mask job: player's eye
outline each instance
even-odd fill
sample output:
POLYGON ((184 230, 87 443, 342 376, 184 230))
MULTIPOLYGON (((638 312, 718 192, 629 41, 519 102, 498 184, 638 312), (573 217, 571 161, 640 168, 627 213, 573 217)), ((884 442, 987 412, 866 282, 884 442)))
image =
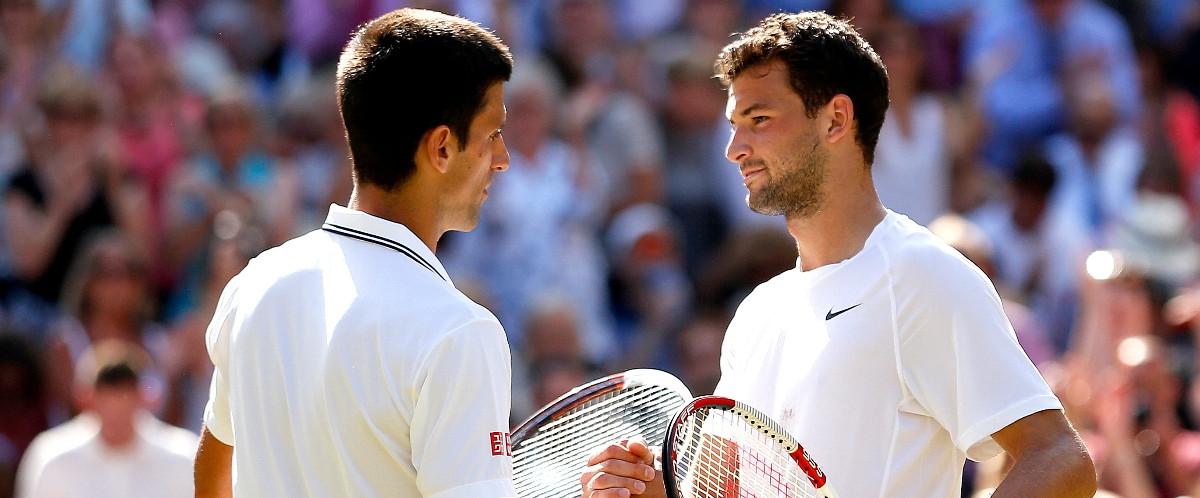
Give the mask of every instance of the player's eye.
POLYGON ((751 118, 753 123, 757 125, 757 124, 761 124, 765 122, 770 118, 766 116, 755 116, 751 118))

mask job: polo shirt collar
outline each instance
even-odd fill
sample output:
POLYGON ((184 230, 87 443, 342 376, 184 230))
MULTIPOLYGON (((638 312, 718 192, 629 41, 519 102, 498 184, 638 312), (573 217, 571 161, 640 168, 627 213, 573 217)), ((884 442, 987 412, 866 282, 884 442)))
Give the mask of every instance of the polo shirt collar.
POLYGON ((400 253, 417 264, 432 271, 448 283, 452 283, 444 267, 431 250, 406 226, 356 210, 347 208, 332 203, 323 229, 346 236, 387 247, 400 253))

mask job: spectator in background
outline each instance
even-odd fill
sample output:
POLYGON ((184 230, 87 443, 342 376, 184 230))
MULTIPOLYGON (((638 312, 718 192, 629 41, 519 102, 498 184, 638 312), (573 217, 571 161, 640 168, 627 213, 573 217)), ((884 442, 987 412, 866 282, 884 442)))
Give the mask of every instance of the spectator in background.
POLYGON ((335 95, 329 89, 335 86, 334 73, 323 72, 284 94, 279 106, 278 134, 275 138, 274 149, 277 161, 296 172, 299 185, 299 211, 295 231, 302 234, 321 225, 330 204, 343 202, 349 198, 352 187, 349 158, 335 95))
POLYGON ((529 318, 523 333, 527 340, 521 352, 513 357, 521 362, 514 371, 514 392, 529 391, 528 404, 514 401, 513 420, 519 421, 573 388, 591 380, 595 375, 594 364, 587 359, 585 346, 580 335, 580 322, 573 300, 564 299, 560 296, 545 294, 535 300, 530 306, 529 318))
POLYGON ((206 349, 205 330, 214 313, 221 293, 230 280, 244 268, 251 258, 263 250, 265 242, 259 229, 239 223, 215 231, 209 242, 211 254, 200 297, 196 305, 171 327, 161 365, 168 388, 163 410, 163 421, 198 432, 202 430, 204 408, 207 401, 213 366, 206 349))
POLYGON ((1068 103, 1064 96, 1064 83, 1077 75, 1088 75, 1101 79, 1112 89, 1118 124, 1133 124, 1141 105, 1136 62, 1128 29, 1117 14, 1096 0, 1016 0, 987 3, 981 7, 965 43, 964 66, 990 130, 983 152, 990 165, 1008 171, 1016 162, 1019 151, 1038 145, 1042 138, 1062 130, 1066 122, 1068 103))
POLYGON ((180 171, 171 182, 169 197, 172 205, 168 212, 168 261, 183 272, 176 293, 171 299, 166 314, 168 320, 178 318, 183 310, 190 309, 196 302, 209 257, 207 242, 220 218, 263 227, 267 230, 267 244, 274 246, 293 234, 299 205, 299 181, 294 169, 283 168, 268 154, 261 135, 259 113, 242 87, 234 87, 213 98, 209 105, 205 124, 211 148, 192 159, 186 170, 180 171))
POLYGON ((589 155, 588 161, 603 180, 610 214, 639 202, 658 202, 662 196, 662 173, 663 147, 660 129, 655 125, 651 112, 638 96, 636 88, 622 87, 619 80, 619 47, 614 36, 611 7, 606 0, 561 0, 552 7, 552 41, 545 49, 545 55, 558 72, 566 90, 564 105, 564 139, 574 144, 586 144, 589 155))
POLYGON ((1172 289, 1182 288, 1195 282, 1200 275, 1200 246, 1190 233, 1189 213, 1185 202, 1176 195, 1151 192, 1140 192, 1129 207, 1118 213, 1106 232, 1108 245, 1121 252, 1124 258, 1141 270, 1148 277, 1172 289))
MULTIPOLYGON (((130 239, 120 232, 106 231, 94 235, 72 267, 63 290, 63 305, 66 315, 58 326, 46 349, 46 367, 51 386, 50 409, 55 423, 63 420, 68 413, 73 413, 70 390, 71 380, 78 374, 73 370, 87 349, 100 341, 115 340, 126 342, 148 351, 157 362, 167 353, 166 331, 152 321, 151 283, 145 258, 135 249, 130 239)), ((163 401, 165 383, 161 371, 150 367, 142 375, 142 381, 148 389, 147 400, 157 409, 163 401)))
POLYGON ((594 372, 582 358, 560 357, 555 357, 541 360, 530 364, 530 374, 533 380, 532 387, 533 399, 531 415, 564 394, 577 387, 593 380, 594 372))
POLYGON ((18 461, 36 435, 48 428, 45 406, 44 380, 38 352, 29 341, 19 336, 5 333, 0 335, 0 497, 12 497, 18 461))
POLYGON ((1029 153, 1019 161, 1009 175, 1007 198, 993 201, 973 212, 970 217, 983 231, 992 243, 997 287, 1006 287, 1016 300, 1027 304, 1048 328, 1056 351, 1062 351, 1066 348, 1073 319, 1078 277, 1083 258, 1090 246, 1087 233, 1077 229, 1078 225, 1063 222, 1051 209, 1051 200, 1058 181, 1054 168, 1040 154, 1029 153))
POLYGON ((34 99, 45 72, 53 61, 52 41, 54 35, 50 18, 39 7, 38 0, 5 0, 0 3, 0 178, 7 182, 7 178, 26 161, 25 135, 28 130, 28 120, 37 112, 33 105, 34 99))
POLYGON ((61 46, 62 55, 72 64, 93 75, 100 73, 105 61, 105 49, 119 33, 145 34, 150 30, 152 19, 151 4, 146 0, 55 0, 44 2, 50 12, 64 23, 60 28, 62 33, 61 46))
POLYGON ((669 91, 671 66, 681 60, 711 60, 729 40, 729 35, 743 28, 743 2, 736 0, 689 0, 681 18, 682 23, 676 30, 649 42, 648 63, 656 68, 666 70, 668 74, 658 74, 660 78, 667 79, 668 88, 663 89, 657 93, 660 101, 671 98, 669 91))
POLYGON ((562 91, 550 70, 535 59, 528 58, 518 61, 505 95, 509 115, 505 131, 510 157, 508 173, 494 179, 489 192, 489 208, 481 214, 480 224, 473 232, 454 235, 446 259, 455 272, 481 282, 513 344, 521 346, 528 314, 537 297, 550 290, 573 296, 580 322, 580 332, 589 361, 604 362, 616 353, 611 321, 607 318, 606 261, 596 234, 606 213, 605 193, 585 149, 559 139, 554 127, 562 91))
POLYGON ((145 392, 142 384, 143 374, 149 365, 149 358, 132 344, 120 341, 100 341, 80 358, 76 386, 81 405, 85 407, 80 423, 49 431, 36 439, 29 451, 38 451, 38 459, 22 462, 17 498, 46 498, 87 496, 99 498, 151 498, 189 497, 193 494, 191 479, 192 455, 199 440, 194 433, 166 425, 147 413, 145 392))
POLYGON ((930 87, 938 91, 954 91, 961 83, 961 49, 963 35, 969 26, 972 17, 983 1, 979 0, 897 0, 893 3, 897 12, 918 27, 925 49, 925 70, 926 80, 930 87))
MULTIPOLYGON (((120 159, 145 190, 149 209, 148 222, 157 244, 149 249, 156 258, 163 251, 165 198, 168 180, 182 164, 191 145, 198 140, 203 116, 203 103, 183 90, 173 76, 168 54, 151 38, 123 34, 115 37, 108 51, 108 79, 112 89, 114 124, 120 151, 120 159)), ((157 274, 164 262, 152 261, 157 274)))
POLYGON ((872 172, 881 200, 893 210, 908 216, 919 224, 926 225, 949 209, 952 180, 953 128, 946 125, 954 121, 951 105, 936 95, 926 92, 922 87, 924 50, 916 27, 900 19, 893 19, 882 23, 876 28, 874 46, 888 69, 890 104, 879 137, 872 172))
POLYGON ((962 254, 982 271, 997 288, 997 292, 1001 299, 1004 312, 1011 324, 1020 345, 1032 362, 1041 369, 1058 357, 1045 328, 1029 308, 1014 299, 1015 295, 1001 283, 997 282, 991 242, 980 228, 965 218, 954 214, 947 214, 934 219, 928 227, 933 233, 962 254))
POLYGON ((878 37, 885 24, 895 18, 891 0, 832 0, 827 10, 830 14, 850 20, 852 24, 866 40, 870 41, 878 37))
POLYGON ((1065 381, 1059 388, 1064 394, 1064 401, 1094 454, 1103 486, 1129 498, 1176 496, 1186 493, 1195 486, 1200 464, 1200 434, 1185 430, 1189 423, 1179 415, 1187 413, 1184 381, 1188 370, 1194 370, 1194 358, 1174 355, 1164 334, 1164 298, 1160 283, 1149 276, 1138 258, 1127 258, 1121 251, 1098 251, 1087 259, 1088 276, 1082 286, 1079 328, 1064 361, 1065 381))
POLYGON ((1045 145, 1047 157, 1055 167, 1059 180, 1052 204, 1055 211, 1073 221, 1083 223, 1081 228, 1097 240, 1105 227, 1131 209, 1135 201, 1138 179, 1144 163, 1144 151, 1133 126, 1120 124, 1114 94, 1102 78, 1077 77, 1064 85, 1068 123, 1066 132, 1050 138, 1045 145))
POLYGON ((797 246, 785 228, 767 225, 760 225, 735 232, 725 239, 709 266, 699 278, 696 286, 698 308, 724 310, 732 314, 740 302, 758 285, 796 265, 798 254, 797 246))
POLYGON ((128 178, 123 164, 119 163, 103 115, 100 96, 92 82, 87 77, 64 66, 49 75, 38 99, 38 106, 45 118, 45 128, 31 152, 28 163, 12 177, 3 196, 5 240, 13 260, 15 274, 35 293, 52 304, 57 302, 70 264, 75 260, 89 234, 97 230, 117 227, 129 235, 137 252, 144 254, 148 243, 145 215, 145 195, 140 186, 128 178))
POLYGON ((197 24, 200 31, 207 34, 219 44, 239 75, 245 78, 248 84, 247 90, 255 101, 275 102, 282 89, 304 79, 310 72, 308 61, 299 50, 287 43, 286 10, 290 3, 276 0, 264 0, 249 2, 230 0, 212 0, 204 3, 198 14, 197 24))
POLYGON ((691 285, 687 279, 677 229, 679 225, 666 209, 652 204, 638 204, 617 213, 610 225, 606 236, 612 265, 612 312, 617 324, 618 339, 624 351, 629 351, 622 359, 621 368, 664 364, 663 352, 669 350, 668 334, 679 327, 690 311, 693 297, 691 285))
POLYGON ((729 137, 729 127, 724 115, 723 90, 711 76, 711 57, 691 56, 674 61, 667 69, 668 89, 663 111, 663 125, 666 141, 666 165, 665 169, 666 205, 680 223, 682 248, 690 275, 696 275, 727 234, 728 225, 752 217, 759 221, 768 219, 747 210, 745 204, 745 190, 740 181, 740 174, 723 159, 723 148, 729 137))
POLYGON ((676 354, 677 368, 681 379, 694 396, 713 394, 720 379, 720 354, 725 332, 729 323, 729 319, 724 312, 697 313, 679 332, 674 345, 676 354))

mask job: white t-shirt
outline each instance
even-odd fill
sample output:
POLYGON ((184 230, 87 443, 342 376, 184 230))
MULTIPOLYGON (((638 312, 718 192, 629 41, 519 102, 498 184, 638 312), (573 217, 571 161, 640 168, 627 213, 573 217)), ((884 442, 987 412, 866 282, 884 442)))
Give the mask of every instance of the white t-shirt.
POLYGON ((29 498, 34 487, 40 478, 47 462, 80 445, 82 441, 94 436, 99 431, 99 420, 89 412, 85 412, 37 435, 23 454, 17 472, 15 486, 15 497, 20 498, 29 498))
POLYGON ((511 455, 507 445, 510 402, 510 358, 505 333, 493 315, 457 291, 433 253, 405 226, 334 205, 324 227, 259 255, 226 287, 206 336, 215 369, 205 423, 215 437, 234 447, 234 496, 325 497, 329 496, 459 498, 513 496, 511 455))
POLYGON ((139 416, 136 426, 137 438, 131 447, 118 450, 109 449, 99 437, 97 421, 90 415, 82 415, 69 422, 66 430, 56 432, 44 438, 40 435, 35 445, 39 446, 38 462, 22 463, 23 480, 17 495, 22 498, 67 498, 84 496, 99 498, 188 498, 194 495, 192 481, 193 461, 198 441, 197 434, 160 422, 147 412, 139 416))
POLYGON ((946 142, 945 108, 937 96, 922 94, 912 103, 911 128, 907 134, 902 131, 894 110, 888 111, 879 135, 871 170, 878 194, 885 205, 923 225, 927 225, 947 210, 949 202, 950 164, 946 142))
POLYGON ((983 274, 958 253, 906 217, 890 211, 868 238, 861 252, 847 260, 808 271, 790 270, 759 286, 741 305, 725 337, 722 355, 722 379, 715 393, 746 402, 778 421, 808 449, 842 497, 959 497, 964 456, 980 461, 1002 451, 989 436, 1026 415, 1062 406, 1018 345, 995 290, 983 274))

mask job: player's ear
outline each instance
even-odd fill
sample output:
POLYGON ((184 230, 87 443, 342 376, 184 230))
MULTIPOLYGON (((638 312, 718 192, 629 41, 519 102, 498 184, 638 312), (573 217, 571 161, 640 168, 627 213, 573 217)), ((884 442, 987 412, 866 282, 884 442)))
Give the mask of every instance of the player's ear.
POLYGON ((854 117, 853 101, 845 94, 836 94, 824 108, 822 114, 825 119, 826 128, 823 132, 825 140, 831 144, 841 141, 848 135, 852 136, 854 117))
POLYGON ((448 126, 440 125, 427 132, 420 141, 417 154, 422 157, 436 170, 443 173, 448 171, 451 156, 458 146, 456 138, 448 126))

